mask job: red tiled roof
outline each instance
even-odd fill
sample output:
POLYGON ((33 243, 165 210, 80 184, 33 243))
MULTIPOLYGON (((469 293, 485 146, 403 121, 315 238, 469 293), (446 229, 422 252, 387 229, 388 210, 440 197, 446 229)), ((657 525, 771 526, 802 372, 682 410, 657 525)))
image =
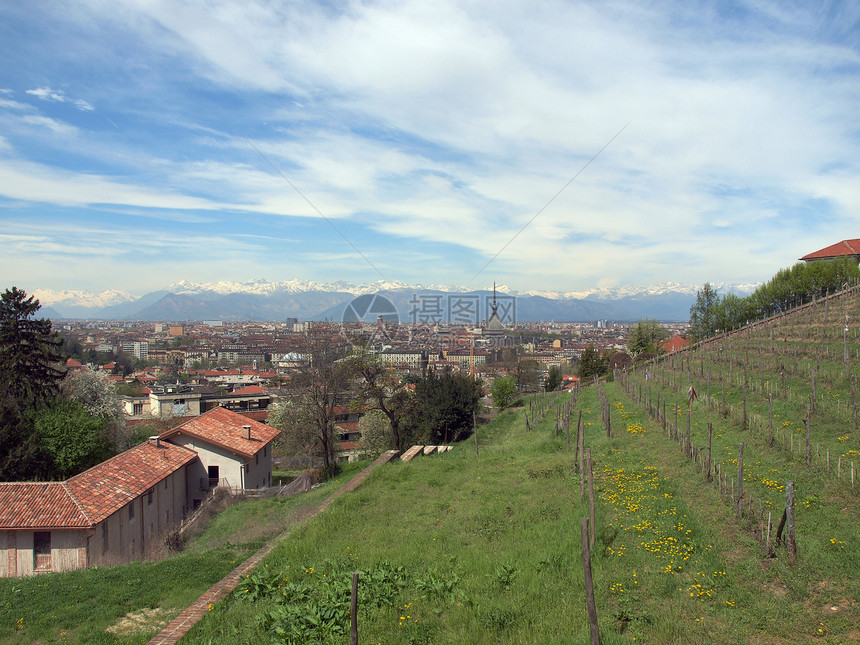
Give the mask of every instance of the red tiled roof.
POLYGON ((658 343, 658 347, 669 352, 674 352, 689 346, 690 342, 677 335, 665 341, 658 343))
POLYGON ((81 362, 73 358, 68 358, 66 362, 66 365, 71 368, 80 367, 82 366, 81 362))
POLYGON ((248 386, 239 389, 232 392, 233 395, 248 395, 261 394, 265 391, 262 387, 254 385, 255 386, 248 386))
POLYGON ((252 457, 267 444, 280 434, 280 431, 250 418, 224 408, 218 407, 161 434, 162 438, 168 439, 177 435, 187 435, 227 449, 246 458, 252 457), (248 439, 247 431, 242 426, 251 425, 251 439, 248 439))
POLYGON ((65 483, 71 493, 94 523, 101 521, 197 457, 195 451, 163 441, 157 447, 154 443, 146 442, 128 450, 69 479, 65 483))
POLYGON ((75 500, 63 482, 34 483, 26 482, 0 483, 0 529, 82 528, 91 527, 94 523, 75 500))
POLYGON ((844 240, 832 245, 806 255, 800 258, 802 260, 824 259, 842 256, 855 255, 860 255, 860 239, 851 239, 849 240, 844 240))

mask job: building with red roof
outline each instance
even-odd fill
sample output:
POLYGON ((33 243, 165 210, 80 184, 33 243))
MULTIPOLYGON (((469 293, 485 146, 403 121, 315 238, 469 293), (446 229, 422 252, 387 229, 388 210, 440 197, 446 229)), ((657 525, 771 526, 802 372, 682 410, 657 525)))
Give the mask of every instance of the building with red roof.
POLYGON ((684 349, 689 347, 690 342, 680 336, 676 335, 671 338, 658 343, 658 349, 670 353, 684 349))
POLYGON ((800 260, 807 262, 822 260, 831 260, 840 257, 851 257, 856 261, 860 262, 860 239, 850 239, 841 241, 829 246, 801 257, 800 260))
POLYGON ((218 486, 237 492, 271 485, 271 443, 280 431, 229 410, 218 408, 200 416, 192 418, 172 429, 62 482, 28 482, 0 483, 0 578, 53 571, 66 571, 101 564, 127 561, 142 557, 151 547, 162 545, 166 536, 218 486))

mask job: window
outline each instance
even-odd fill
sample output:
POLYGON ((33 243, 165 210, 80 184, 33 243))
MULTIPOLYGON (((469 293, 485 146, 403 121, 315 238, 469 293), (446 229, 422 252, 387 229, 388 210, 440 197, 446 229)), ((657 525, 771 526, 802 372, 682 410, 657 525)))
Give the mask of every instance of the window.
POLYGON ((153 499, 153 490, 155 489, 149 489, 147 492, 147 504, 148 506, 152 505, 153 499))
POLYGON ((35 531, 33 535, 34 568, 38 570, 51 570, 52 566, 51 559, 51 532, 35 531))
POLYGON ((134 501, 133 501, 129 503, 128 510, 128 519, 130 520, 134 519, 134 501))
POLYGON ((258 465, 259 463, 259 453, 258 451, 255 455, 255 465, 258 465))
POLYGON ((143 413, 143 404, 141 403, 134 403, 133 406, 133 415, 142 415, 143 413))
POLYGON ((264 459, 267 455, 267 449, 268 445, 264 446, 263 453, 264 459))

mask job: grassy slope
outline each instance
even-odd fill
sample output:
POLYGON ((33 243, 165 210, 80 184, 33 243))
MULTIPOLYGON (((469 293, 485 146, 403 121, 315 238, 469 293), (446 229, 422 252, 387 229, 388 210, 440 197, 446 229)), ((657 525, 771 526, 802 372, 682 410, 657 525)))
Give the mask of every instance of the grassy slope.
MULTIPOLYGON (((767 444, 767 392, 781 386, 780 369, 786 367, 788 395, 773 402, 777 423, 801 439, 806 402, 811 393, 810 370, 819 362, 818 407, 811 426, 813 443, 848 460, 858 453, 858 436, 844 402, 850 401, 849 382, 842 377, 841 319, 834 330, 822 325, 823 310, 781 325, 772 336, 768 327, 732 339, 694 354, 689 361, 664 362, 649 381, 632 383, 681 404, 690 381, 703 397, 694 404, 693 443, 702 447, 708 422, 714 425, 714 459, 731 473, 739 441, 745 441, 746 489, 776 511, 781 507, 785 479, 797 482, 798 564, 789 568, 784 548, 768 559, 749 519, 737 520, 728 500, 683 457, 679 448, 616 384, 605 386, 614 413, 614 438, 606 439, 593 389, 581 391, 577 407, 583 411, 597 479, 598 534, 592 560, 603 643, 691 643, 860 643, 860 547, 857 493, 819 458, 807 469, 800 454, 767 444), (748 413, 759 425, 755 431, 740 430, 741 360, 748 362, 748 413), (710 391, 715 403, 726 387, 727 418, 705 403, 707 364, 712 366, 710 391), (724 384, 716 378, 721 363, 724 384)), ((305 634, 293 642, 344 642, 350 571, 362 570, 361 642, 408 643, 506 643, 587 642, 579 536, 580 518, 587 514, 563 439, 553 437, 551 414, 527 435, 521 411, 504 413, 482 430, 480 458, 468 441, 447 454, 391 464, 375 472, 357 491, 335 501, 327 512, 295 530, 240 590, 218 606, 182 642, 198 643, 288 642, 290 632, 305 634)), ((165 562, 0 582, 0 638, 5 642, 62 642, 67 626, 69 642, 105 642, 104 628, 125 612, 143 607, 174 608, 197 597, 207 583, 194 577, 220 576, 212 559, 228 570, 237 542, 259 543, 278 524, 289 520, 292 509, 271 504, 307 504, 302 501, 258 502, 231 508, 183 555, 165 562)), ((853 301, 844 310, 860 321, 860 303, 853 301)))
POLYGON ((144 643, 154 635, 158 621, 166 622, 265 543, 266 539, 278 533, 305 510, 321 501, 366 464, 350 464, 339 477, 302 496, 249 501, 227 507, 207 529, 189 543, 185 552, 160 562, 139 562, 123 565, 24 578, 0 579, 0 643, 144 643), (157 608, 163 611, 132 635, 117 637, 104 630, 120 621, 127 613, 157 608))
MULTIPOLYGON (((505 413, 482 433, 479 459, 468 442, 449 453, 382 468, 355 493, 336 502, 327 513, 299 529, 266 559, 266 574, 219 606, 187 636, 188 643, 240 643, 263 640, 302 622, 302 611, 283 619, 283 606, 298 606, 318 621, 334 585, 339 603, 347 602, 349 570, 361 570, 369 594, 378 583, 371 577, 383 561, 402 568, 390 602, 362 602, 359 617, 362 641, 390 643, 531 643, 587 641, 579 536, 580 518, 587 514, 563 439, 553 438, 551 417, 526 435, 522 413, 505 413), (301 601, 287 599, 299 588, 301 601)), ((837 519, 843 498, 798 509, 799 565, 789 570, 785 556, 764 560, 762 547, 712 485, 706 485, 672 442, 615 385, 606 387, 616 414, 616 437, 604 437, 594 390, 582 391, 577 408, 583 409, 598 480, 598 537, 593 556, 596 591, 603 642, 677 643, 681 642, 844 643, 856 640, 856 543, 847 530, 852 518, 837 519), (828 538, 839 534, 848 548, 833 547, 828 538)), ((344 642, 344 636, 335 632, 327 642, 344 642)))

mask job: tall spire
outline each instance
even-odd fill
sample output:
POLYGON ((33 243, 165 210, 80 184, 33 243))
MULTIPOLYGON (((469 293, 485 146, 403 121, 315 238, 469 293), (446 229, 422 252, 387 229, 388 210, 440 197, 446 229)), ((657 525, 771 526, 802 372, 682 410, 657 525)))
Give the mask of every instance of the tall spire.
POLYGON ((493 295, 492 314, 496 314, 497 310, 496 297, 496 282, 494 281, 493 291, 493 295))

